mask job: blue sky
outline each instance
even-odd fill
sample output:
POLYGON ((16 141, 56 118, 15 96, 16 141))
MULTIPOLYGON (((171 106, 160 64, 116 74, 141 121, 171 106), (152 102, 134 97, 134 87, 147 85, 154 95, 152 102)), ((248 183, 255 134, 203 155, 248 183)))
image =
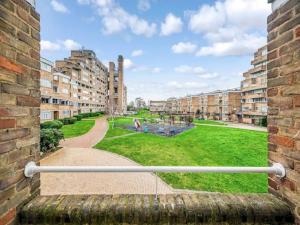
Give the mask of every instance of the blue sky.
POLYGON ((271 10, 266 0, 221 0, 217 1, 209 0, 176 0, 47 0, 37 1, 37 9, 41 16, 41 52, 42 56, 53 61, 69 56, 71 49, 85 48, 94 50, 98 58, 105 63, 109 61, 116 61, 118 55, 122 54, 125 58, 125 82, 128 88, 128 99, 132 100, 137 97, 142 97, 147 100, 152 99, 164 99, 220 89, 239 87, 242 77, 241 73, 248 69, 254 51, 266 43, 266 19, 271 10))

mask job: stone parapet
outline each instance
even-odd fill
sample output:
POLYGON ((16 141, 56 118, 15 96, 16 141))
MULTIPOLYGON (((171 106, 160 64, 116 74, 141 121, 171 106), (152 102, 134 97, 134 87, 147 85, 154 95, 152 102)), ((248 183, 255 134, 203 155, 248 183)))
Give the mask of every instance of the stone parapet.
POLYGON ((112 224, 262 224, 275 225, 293 224, 293 218, 289 206, 285 203, 277 198, 269 194, 232 194, 210 193, 195 193, 193 194, 185 194, 159 195, 157 202, 154 195, 115 195, 63 196, 40 196, 36 198, 23 207, 20 213, 20 223, 24 225, 35 224, 103 224, 107 225, 112 224))

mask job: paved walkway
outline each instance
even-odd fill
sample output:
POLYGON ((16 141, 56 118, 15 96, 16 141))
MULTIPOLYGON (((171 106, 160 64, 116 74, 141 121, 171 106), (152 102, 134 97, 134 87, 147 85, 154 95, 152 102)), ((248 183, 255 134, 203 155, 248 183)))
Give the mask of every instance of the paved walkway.
POLYGON ((60 142, 60 146, 65 147, 87 148, 90 148, 96 145, 99 141, 103 139, 109 127, 105 117, 102 117, 95 120, 95 124, 93 128, 87 133, 81 136, 70 138, 63 140, 60 142))
MULTIPOLYGON (((173 189, 152 173, 41 173, 41 195, 94 194, 154 194, 156 189, 156 177, 158 194, 164 194, 173 193, 173 189)), ((64 147, 41 161, 41 165, 47 165, 100 166, 137 166, 140 165, 122 156, 104 151, 91 148, 104 137, 108 127, 106 118, 96 119, 95 126, 86 134, 79 137, 71 138, 60 143, 64 147)))

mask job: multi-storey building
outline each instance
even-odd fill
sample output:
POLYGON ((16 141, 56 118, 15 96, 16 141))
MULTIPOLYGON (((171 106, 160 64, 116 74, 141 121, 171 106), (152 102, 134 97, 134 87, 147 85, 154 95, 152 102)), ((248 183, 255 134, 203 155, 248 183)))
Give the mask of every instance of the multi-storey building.
POLYGON ((118 60, 118 66, 117 70, 114 62, 110 62, 109 65, 109 93, 108 106, 109 106, 108 110, 109 114, 114 114, 121 115, 125 113, 127 109, 127 89, 125 85, 124 84, 124 80, 123 65, 124 61, 123 56, 119 55, 118 60))
POLYGON ((230 89, 228 90, 220 91, 220 90, 208 93, 202 93, 197 95, 182 97, 178 99, 174 98, 170 98, 166 101, 150 101, 150 112, 163 112, 175 114, 181 114, 190 115, 199 118, 210 119, 223 120, 234 121, 238 120, 238 113, 241 107, 240 89, 230 89))
POLYGON ((78 109, 77 113, 96 112, 100 111, 105 112, 107 108, 107 97, 108 71, 104 64, 97 59, 96 55, 93 51, 89 50, 78 50, 74 51, 71 51, 71 57, 56 61, 55 70, 60 73, 64 75, 69 77, 70 81, 69 85, 71 89, 71 93, 69 93, 69 96, 76 99, 78 104, 78 109))
POLYGON ((220 91, 214 94, 214 108, 215 106, 214 113, 214 119, 228 121, 237 121, 238 119, 238 115, 236 114, 240 111, 241 105, 241 93, 239 89, 230 89, 228 90, 220 91))
POLYGON ((166 111, 166 101, 156 101, 150 100, 149 103, 149 108, 151 113, 165 113, 166 111))
POLYGON ((57 60, 54 67, 53 63, 45 59, 41 59, 41 121, 57 119, 74 116, 79 113, 94 112, 108 112, 109 99, 115 99, 116 103, 114 106, 116 107, 117 113, 123 113, 126 111, 127 101, 127 90, 123 82, 123 62, 121 56, 119 58, 119 75, 114 79, 118 79, 122 88, 117 87, 116 93, 109 93, 109 74, 106 66, 98 60, 94 52, 90 50, 77 50, 75 51, 71 51, 71 56, 62 60, 57 60))
POLYGON ((254 55, 254 58, 251 63, 254 66, 251 69, 243 74, 244 80, 241 82, 242 110, 243 123, 248 123, 259 124, 263 118, 266 118, 267 114, 267 96, 266 98, 267 80, 266 68, 267 60, 267 47, 265 46, 257 50, 254 55))
POLYGON ((40 119, 43 121, 63 118, 72 116, 77 114, 78 109, 78 105, 77 98, 72 95, 78 91, 73 88, 70 77, 61 73, 55 72, 53 68, 54 64, 51 62, 41 57, 41 77, 40 81, 41 99, 41 104, 40 119))
POLYGON ((146 107, 146 102, 140 97, 139 97, 135 99, 135 108, 138 109, 142 109, 146 107))

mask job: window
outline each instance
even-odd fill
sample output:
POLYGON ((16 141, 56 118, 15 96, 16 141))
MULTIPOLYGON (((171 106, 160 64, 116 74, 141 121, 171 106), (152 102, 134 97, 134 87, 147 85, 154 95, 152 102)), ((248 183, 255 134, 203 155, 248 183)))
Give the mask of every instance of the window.
POLYGON ((40 66, 41 66, 41 70, 48 71, 46 72, 51 72, 52 70, 52 66, 48 64, 46 64, 46 63, 41 61, 40 66))
POLYGON ((52 119, 52 112, 50 111, 41 111, 40 118, 40 119, 44 120, 48 120, 52 119))
POLYGON ((63 110, 63 115, 66 116, 70 115, 70 110, 63 110))
POLYGON ((41 98, 41 102, 44 103, 50 103, 50 98, 41 98))
POLYGON ((62 89, 62 93, 67 94, 69 93, 68 89, 64 89, 66 88, 62 89))
POLYGON ((62 81, 64 82, 62 83, 69 83, 69 79, 64 77, 63 77, 62 81))
POLYGON ((40 79, 40 85, 43 87, 51 88, 52 86, 52 85, 51 81, 50 81, 46 79, 40 79))

